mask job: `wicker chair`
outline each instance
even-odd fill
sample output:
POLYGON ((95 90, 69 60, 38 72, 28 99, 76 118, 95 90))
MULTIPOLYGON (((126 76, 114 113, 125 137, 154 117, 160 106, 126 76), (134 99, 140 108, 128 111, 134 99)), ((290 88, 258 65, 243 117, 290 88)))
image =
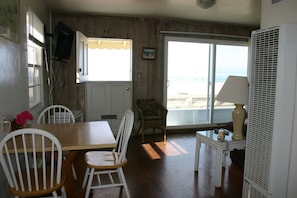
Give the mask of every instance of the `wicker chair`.
POLYGON ((168 110, 162 105, 156 102, 155 99, 138 99, 136 102, 136 107, 138 111, 139 115, 139 117, 140 125, 138 129, 138 134, 141 129, 142 137, 142 142, 144 142, 144 130, 152 128, 154 133, 156 128, 163 130, 164 140, 165 142, 166 140, 166 119, 168 110))

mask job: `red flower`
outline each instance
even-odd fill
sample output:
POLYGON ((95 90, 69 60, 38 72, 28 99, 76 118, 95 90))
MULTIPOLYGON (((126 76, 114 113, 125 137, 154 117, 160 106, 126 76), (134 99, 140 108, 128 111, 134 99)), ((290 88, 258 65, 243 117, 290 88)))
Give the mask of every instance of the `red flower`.
POLYGON ((18 125, 23 125, 25 124, 27 120, 33 120, 33 115, 28 111, 24 111, 22 112, 16 116, 15 120, 18 125))
POLYGON ((18 114, 16 117, 16 123, 20 125, 24 125, 26 123, 26 119, 23 114, 18 114))
POLYGON ((25 116, 24 117, 30 120, 33 120, 33 116, 29 111, 25 111, 21 113, 25 116))

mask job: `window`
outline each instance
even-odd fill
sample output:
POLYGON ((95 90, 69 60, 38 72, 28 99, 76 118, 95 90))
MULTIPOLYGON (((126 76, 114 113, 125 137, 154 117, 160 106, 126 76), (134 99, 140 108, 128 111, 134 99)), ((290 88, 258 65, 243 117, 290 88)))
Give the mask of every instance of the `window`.
POLYGON ((189 38, 173 37, 165 37, 165 46, 167 58, 165 58, 166 74, 167 83, 165 88, 167 98, 166 102, 168 110, 167 121, 168 126, 192 125, 228 122, 232 120, 231 116, 231 112, 234 107, 231 103, 222 103, 215 100, 216 95, 218 94, 222 86, 229 75, 247 76, 248 41, 240 41, 210 40, 189 38))
POLYGON ((27 42, 28 76, 28 80, 29 102, 29 107, 32 108, 42 104, 42 76, 43 54, 44 36, 44 25, 32 11, 28 11, 26 16, 27 24, 27 42))
POLYGON ((77 82, 90 81, 132 81, 132 40, 128 39, 106 38, 89 38, 85 37, 81 32, 77 32, 76 42, 77 54, 78 71, 77 78, 77 82))
POLYGON ((88 64, 89 74, 89 80, 94 81, 131 81, 131 41, 127 39, 105 39, 99 38, 97 39, 88 39, 88 60, 89 66, 88 64))

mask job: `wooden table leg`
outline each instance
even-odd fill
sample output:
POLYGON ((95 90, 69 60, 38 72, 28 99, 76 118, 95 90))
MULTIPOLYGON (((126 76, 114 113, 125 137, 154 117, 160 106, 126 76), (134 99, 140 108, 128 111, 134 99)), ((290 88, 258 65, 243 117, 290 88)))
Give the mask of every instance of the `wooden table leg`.
POLYGON ((82 185, 81 179, 82 180, 85 169, 85 167, 82 163, 84 159, 84 155, 85 151, 70 151, 63 165, 63 170, 67 175, 66 181, 64 186, 68 198, 83 198, 85 194, 85 189, 81 189, 82 185), (77 162, 76 166, 77 176, 77 181, 75 181, 72 172, 72 164, 76 165, 75 164, 75 162, 77 162))
POLYGON ((65 192, 66 190, 67 197, 75 197, 75 183, 72 172, 72 164, 78 153, 78 151, 70 151, 66 159, 63 164, 63 170, 66 174, 67 176, 64 187, 65 187, 65 192))

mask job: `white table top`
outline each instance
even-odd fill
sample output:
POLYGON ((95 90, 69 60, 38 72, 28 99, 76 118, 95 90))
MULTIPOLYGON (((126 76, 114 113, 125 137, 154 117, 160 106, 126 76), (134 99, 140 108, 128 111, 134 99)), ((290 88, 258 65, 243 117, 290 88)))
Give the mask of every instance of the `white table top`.
POLYGON ((197 130, 196 135, 199 140, 208 144, 211 146, 216 146, 214 147, 220 146, 218 147, 224 148, 228 147, 228 151, 229 149, 240 148, 245 148, 246 141, 245 139, 241 140, 233 140, 232 137, 232 132, 229 131, 228 135, 225 135, 225 139, 223 140, 219 140, 218 138, 218 134, 215 133, 215 130, 207 130, 205 131, 198 131, 197 130))
MULTIPOLYGON (((215 133, 215 130, 207 130, 203 131, 197 131, 197 135, 199 134, 206 137, 211 139, 215 141, 220 141, 217 138, 218 134, 215 133)), ((232 132, 229 131, 228 135, 225 135, 225 139, 223 140, 228 141, 232 141, 232 132)))

